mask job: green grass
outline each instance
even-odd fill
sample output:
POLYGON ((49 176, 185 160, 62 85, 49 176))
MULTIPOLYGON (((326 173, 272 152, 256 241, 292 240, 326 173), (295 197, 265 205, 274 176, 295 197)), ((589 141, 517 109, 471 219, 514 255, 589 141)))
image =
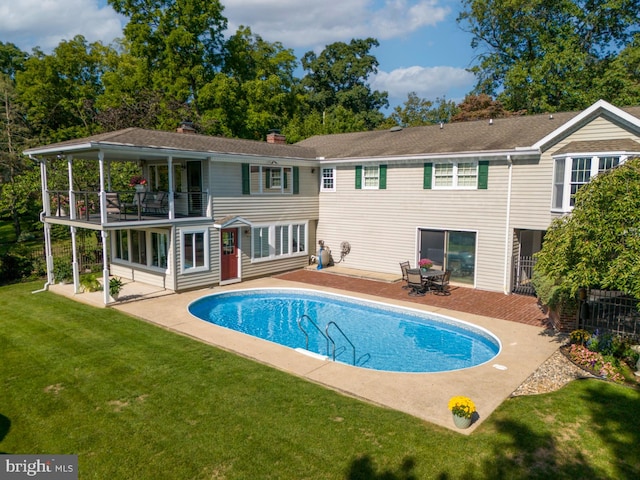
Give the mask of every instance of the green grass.
POLYGON ((594 380, 575 382, 553 394, 509 399, 469 437, 429 424, 411 416, 358 401, 268 367, 123 315, 113 309, 96 309, 46 292, 31 294, 41 282, 0 287, 0 452, 27 454, 78 454, 80 479, 380 479, 457 479, 605 478, 628 479, 640 477, 640 392, 628 388, 594 380))

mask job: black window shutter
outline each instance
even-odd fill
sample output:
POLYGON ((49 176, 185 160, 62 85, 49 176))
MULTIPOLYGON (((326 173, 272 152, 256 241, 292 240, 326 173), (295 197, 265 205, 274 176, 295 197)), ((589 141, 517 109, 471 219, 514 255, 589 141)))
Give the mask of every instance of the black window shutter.
POLYGON ((480 161, 478 171, 478 189, 488 189, 488 179, 489 161, 480 161))
POLYGON ((242 164, 242 194, 245 195, 249 195, 250 193, 250 168, 249 164, 242 164))
POLYGON ((299 194, 299 167, 295 166, 293 168, 293 194, 299 194))
POLYGON ((387 165, 380 165, 379 168, 379 189, 386 189, 387 177, 387 165))
POLYGON ((432 187, 433 163, 424 163, 423 185, 423 189, 431 189, 432 187))

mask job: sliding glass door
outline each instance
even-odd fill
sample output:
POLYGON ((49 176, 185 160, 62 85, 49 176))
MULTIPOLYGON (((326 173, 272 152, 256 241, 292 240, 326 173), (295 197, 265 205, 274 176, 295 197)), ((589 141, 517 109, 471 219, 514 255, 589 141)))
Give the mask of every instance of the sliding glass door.
POLYGON ((436 230, 420 229, 420 258, 427 258, 433 261, 435 268, 451 271, 451 280, 460 283, 474 284, 476 252, 476 232, 441 230, 436 230))

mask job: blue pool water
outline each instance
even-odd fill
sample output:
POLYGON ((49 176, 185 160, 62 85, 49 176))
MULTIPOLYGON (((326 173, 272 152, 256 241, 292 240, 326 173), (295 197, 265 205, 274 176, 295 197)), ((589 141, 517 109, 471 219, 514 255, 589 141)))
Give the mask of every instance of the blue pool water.
POLYGON ((308 335, 308 351, 333 358, 335 347, 335 360, 344 363, 370 369, 400 372, 438 372, 462 369, 486 363, 499 353, 501 346, 497 337, 480 327, 452 318, 435 314, 342 296, 301 289, 264 289, 241 290, 210 295, 189 304, 189 312, 198 318, 224 327, 296 349, 307 349, 307 338, 298 325, 298 320, 308 335))

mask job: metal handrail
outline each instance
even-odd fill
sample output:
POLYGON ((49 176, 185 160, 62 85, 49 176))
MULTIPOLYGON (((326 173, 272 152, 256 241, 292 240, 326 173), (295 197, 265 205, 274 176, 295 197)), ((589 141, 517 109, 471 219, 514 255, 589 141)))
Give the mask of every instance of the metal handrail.
POLYGON ((335 362, 336 354, 335 348, 336 346, 335 342, 329 333, 329 329, 331 325, 335 326, 342 335, 347 342, 351 345, 353 352, 353 365, 356 366, 356 350, 353 344, 342 330, 334 321, 330 321, 327 325, 325 330, 327 338, 330 339, 333 346, 333 359, 335 362))
MULTIPOLYGON (((308 351, 309 347, 309 336, 307 331, 303 328, 301 323, 303 319, 307 319, 325 339, 327 343, 327 355, 329 352, 329 338, 325 334, 313 320, 313 319, 304 313, 297 321, 298 326, 305 336, 306 342, 305 347, 308 351)), ((335 343, 334 345, 334 353, 335 351, 335 343)))

